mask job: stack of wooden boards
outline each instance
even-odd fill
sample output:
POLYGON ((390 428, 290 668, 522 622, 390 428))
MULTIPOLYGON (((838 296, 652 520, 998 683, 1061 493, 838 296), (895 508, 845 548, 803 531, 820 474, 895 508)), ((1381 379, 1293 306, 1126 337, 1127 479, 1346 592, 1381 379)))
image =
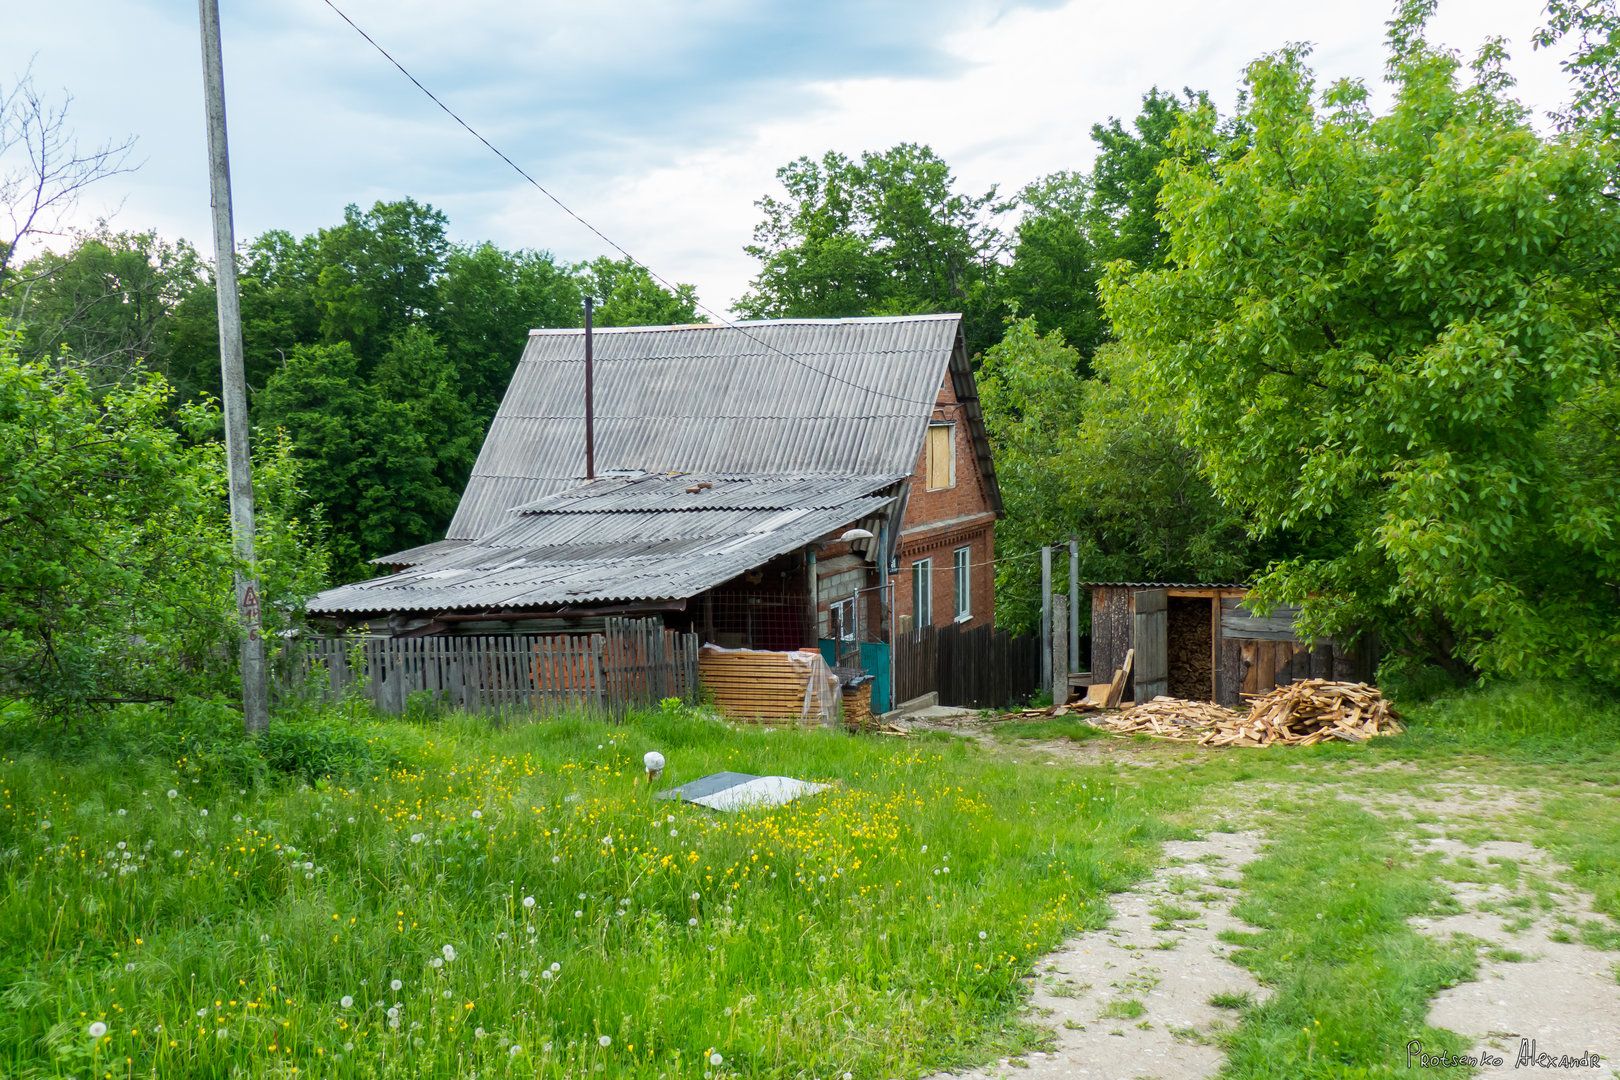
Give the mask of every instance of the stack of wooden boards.
POLYGON ((839 708, 839 685, 819 651, 772 651, 722 648, 705 644, 699 655, 699 675, 702 686, 712 695, 715 705, 728 717, 774 724, 834 724, 839 708))
POLYGON ((1395 734, 1404 731, 1393 708, 1376 688, 1365 684, 1308 679, 1278 687, 1263 695, 1254 696, 1247 714, 1209 703, 1159 697, 1113 716, 1098 718, 1095 722, 1108 731, 1190 741, 1209 746, 1264 747, 1274 745, 1312 745, 1330 739, 1359 742, 1378 735, 1395 734))

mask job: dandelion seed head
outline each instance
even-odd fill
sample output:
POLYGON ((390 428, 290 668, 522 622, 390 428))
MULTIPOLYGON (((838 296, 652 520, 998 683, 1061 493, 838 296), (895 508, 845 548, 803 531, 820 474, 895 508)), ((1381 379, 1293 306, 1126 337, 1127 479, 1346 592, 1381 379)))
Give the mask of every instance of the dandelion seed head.
POLYGON ((398 978, 391 980, 390 985, 391 990, 396 991, 396 992, 401 990, 403 985, 402 981, 398 978))
POLYGON ((524 897, 522 901, 524 908, 529 909, 533 909, 536 905, 536 901, 534 896, 530 895, 524 897))
POLYGON ((352 1007, 354 1000, 352 995, 343 995, 340 999, 340 1006, 345 1009, 352 1007))
POLYGON ((99 1021, 94 1021, 88 1027, 88 1034, 93 1039, 98 1039, 102 1037, 106 1034, 108 1029, 106 1023, 99 1021))
POLYGON ((612 1041, 611 1036, 604 1034, 599 1037, 598 1042, 601 1047, 606 1048, 610 1046, 612 1041))

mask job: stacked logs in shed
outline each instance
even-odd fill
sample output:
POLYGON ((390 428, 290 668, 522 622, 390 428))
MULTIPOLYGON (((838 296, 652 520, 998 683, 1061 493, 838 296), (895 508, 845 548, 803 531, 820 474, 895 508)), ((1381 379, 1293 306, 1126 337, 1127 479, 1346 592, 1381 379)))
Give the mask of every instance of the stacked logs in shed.
POLYGON ((1213 639, 1212 612, 1210 600, 1202 598, 1169 597, 1167 619, 1168 686, 1169 696, 1190 700, 1214 700, 1212 643, 1213 639))

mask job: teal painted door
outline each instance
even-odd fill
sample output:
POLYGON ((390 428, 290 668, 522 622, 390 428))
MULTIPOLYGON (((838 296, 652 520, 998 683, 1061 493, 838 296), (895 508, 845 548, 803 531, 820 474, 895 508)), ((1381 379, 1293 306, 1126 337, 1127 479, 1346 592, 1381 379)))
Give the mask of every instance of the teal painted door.
POLYGON ((891 710, 891 679, 890 646, 887 642, 870 642, 860 644, 862 669, 874 676, 871 699, 871 710, 876 715, 891 710))

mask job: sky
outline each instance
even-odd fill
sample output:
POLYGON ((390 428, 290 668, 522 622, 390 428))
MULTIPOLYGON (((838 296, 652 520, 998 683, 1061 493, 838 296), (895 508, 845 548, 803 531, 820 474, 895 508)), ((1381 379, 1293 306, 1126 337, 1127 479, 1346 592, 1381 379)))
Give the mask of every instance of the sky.
MULTIPOLYGON (((1012 192, 1051 171, 1086 168, 1092 159, 1091 124, 1132 114, 1149 87, 1207 89, 1224 110, 1233 103, 1247 62, 1288 42, 1310 42, 1322 81, 1353 75, 1375 84, 1382 69, 1387 0, 1068 0, 871 0, 536 3, 505 0, 332 0, 423 82, 571 208, 666 279, 696 284, 701 301, 723 311, 746 289, 756 265, 743 251, 760 216, 755 201, 777 190, 775 170, 801 155, 883 149, 903 141, 927 143, 951 165, 963 190, 1012 192)), ((413 196, 446 211, 454 240, 548 250, 569 261, 613 253, 445 116, 340 19, 324 0, 221 0, 237 238, 276 228, 302 233, 340 221, 344 205, 413 196)), ((197 5, 186 0, 57 0, 12 7, 0 45, 0 86, 30 68, 39 90, 72 96, 70 121, 84 145, 135 136, 137 171, 107 180, 75 209, 72 225, 155 231, 211 249, 197 5)), ((1441 0, 1432 37, 1470 56, 1488 36, 1507 38, 1522 100, 1542 112, 1567 96, 1557 56, 1529 48, 1542 0, 1441 0)))

